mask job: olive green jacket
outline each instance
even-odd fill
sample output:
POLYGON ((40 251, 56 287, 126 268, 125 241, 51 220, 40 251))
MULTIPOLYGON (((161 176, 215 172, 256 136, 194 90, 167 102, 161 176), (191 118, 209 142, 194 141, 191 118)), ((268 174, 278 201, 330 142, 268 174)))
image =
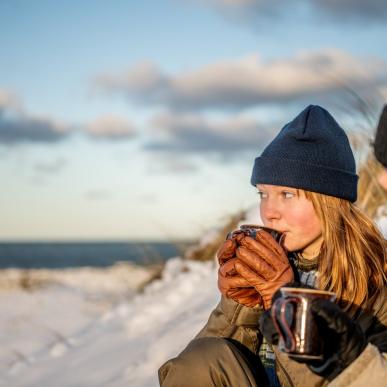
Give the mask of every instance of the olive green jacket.
MULTIPOLYGON (((339 387, 344 386, 359 387, 364 385, 373 386, 379 386, 386 382, 387 378, 387 327, 387 288, 375 303, 371 313, 361 312, 357 320, 366 336, 369 344, 359 357, 337 377, 330 383, 321 377, 311 372, 307 366, 290 359, 287 355, 282 353, 274 346, 273 349, 276 355, 276 371, 282 386, 287 387, 293 386, 297 387, 322 386, 339 387)), ((258 354, 259 348, 262 338, 259 328, 259 318, 262 312, 262 308, 249 308, 222 296, 221 301, 211 314, 207 323, 196 337, 221 337, 235 339, 249 348, 253 353, 258 354)))

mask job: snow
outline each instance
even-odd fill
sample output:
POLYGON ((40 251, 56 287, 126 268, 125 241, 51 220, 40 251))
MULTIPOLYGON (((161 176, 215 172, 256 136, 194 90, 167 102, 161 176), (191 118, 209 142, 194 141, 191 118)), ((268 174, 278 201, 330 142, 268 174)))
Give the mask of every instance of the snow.
MULTIPOLYGON (((71 282, 73 286, 51 285, 30 292, 11 290, 0 293, 0 306, 3 312, 0 321, 0 386, 7 386, 145 386, 158 386, 157 370, 164 361, 180 352, 189 340, 200 330, 219 298, 216 285, 216 262, 205 262, 185 261, 179 258, 172 258, 167 262, 161 279, 152 282, 140 293, 126 301, 112 302, 111 293, 108 298, 91 298, 84 290, 85 273, 82 273, 82 283, 71 282)), ((91 283, 96 279, 92 269, 89 275, 91 283)))
MULTIPOLYGON (((57 387, 121 386, 146 387, 158 386, 157 369, 168 359, 177 355, 205 324, 211 311, 221 298, 217 289, 217 265, 215 261, 205 262, 188 261, 177 257, 168 260, 160 279, 153 281, 135 294, 133 290, 152 276, 146 269, 133 266, 123 274, 124 267, 107 269, 101 272, 96 269, 73 269, 59 273, 30 273, 31 278, 38 278, 45 285, 33 287, 28 291, 13 286, 21 274, 14 271, 2 271, 0 281, 3 285, 0 289, 0 307, 2 311, 0 319, 0 386, 57 387), (128 292, 122 281, 132 286, 132 292, 128 292)), ((257 210, 253 209, 241 223, 257 223, 257 210)), ((377 221, 386 237, 387 231, 387 217, 381 216, 377 221)))

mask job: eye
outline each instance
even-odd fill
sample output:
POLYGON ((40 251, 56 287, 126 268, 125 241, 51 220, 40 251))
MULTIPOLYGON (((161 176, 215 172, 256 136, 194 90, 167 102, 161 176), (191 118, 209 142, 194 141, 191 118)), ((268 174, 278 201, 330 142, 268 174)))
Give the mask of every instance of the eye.
POLYGON ((267 198, 268 194, 267 196, 267 193, 261 191, 257 191, 257 193, 260 198, 261 199, 263 199, 267 198))
POLYGON ((282 194, 285 199, 290 199, 294 197, 295 195, 295 193, 287 191, 283 191, 282 194))

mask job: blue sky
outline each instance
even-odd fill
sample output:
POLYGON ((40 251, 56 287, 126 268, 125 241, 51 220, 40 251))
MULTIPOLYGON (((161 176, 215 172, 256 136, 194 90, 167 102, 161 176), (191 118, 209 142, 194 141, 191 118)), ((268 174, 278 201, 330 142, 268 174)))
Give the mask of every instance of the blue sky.
POLYGON ((0 240, 127 239, 160 239, 195 238, 208 228, 222 223, 231 215, 258 202, 255 191, 249 184, 252 162, 262 148, 284 124, 310 103, 319 103, 329 109, 349 133, 362 131, 370 136, 382 106, 387 101, 387 28, 383 22, 387 14, 387 7, 383 1, 336 0, 289 1, 229 0, 186 0, 146 1, 141 2, 111 1, 54 2, 50 1, 16 1, 0 3, 0 171, 2 186, 0 197, 0 240), (351 88, 364 102, 368 120, 359 111, 359 100, 346 89, 351 88))

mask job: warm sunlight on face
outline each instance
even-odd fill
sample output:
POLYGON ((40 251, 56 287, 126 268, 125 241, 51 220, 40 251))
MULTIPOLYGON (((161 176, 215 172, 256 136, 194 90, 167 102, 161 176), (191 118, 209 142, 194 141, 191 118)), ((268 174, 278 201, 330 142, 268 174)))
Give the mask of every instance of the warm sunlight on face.
POLYGON ((313 258, 318 254, 322 241, 322 230, 321 225, 311 201, 307 199, 303 191, 288 187, 260 184, 256 187, 261 198, 260 207, 260 214, 264 225, 276 229, 285 233, 284 247, 289 251, 301 251, 305 258, 313 258))

